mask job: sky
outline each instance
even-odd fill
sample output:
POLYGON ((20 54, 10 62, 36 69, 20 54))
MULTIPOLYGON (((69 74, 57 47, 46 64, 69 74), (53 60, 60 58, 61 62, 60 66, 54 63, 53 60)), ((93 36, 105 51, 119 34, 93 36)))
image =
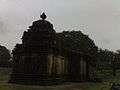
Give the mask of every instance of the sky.
POLYGON ((113 51, 120 49, 120 0, 0 0, 0 45, 5 45, 8 49, 12 50, 17 43, 21 43, 21 38, 24 31, 28 29, 28 28, 32 23, 34 21, 40 19, 40 13, 45 12, 48 18, 46 19, 49 21, 53 24, 56 31, 56 32, 60 32, 64 30, 80 30, 91 38, 99 48, 112 50, 113 51))

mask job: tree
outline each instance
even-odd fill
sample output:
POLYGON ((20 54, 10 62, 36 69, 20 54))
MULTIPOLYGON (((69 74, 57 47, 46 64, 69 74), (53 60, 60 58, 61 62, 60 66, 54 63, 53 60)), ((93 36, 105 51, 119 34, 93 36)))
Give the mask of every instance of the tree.
POLYGON ((0 67, 8 67, 9 65, 9 61, 11 57, 10 52, 6 47, 0 45, 0 67))
POLYGON ((112 66, 113 70, 113 75, 116 76, 116 72, 119 68, 120 70, 120 50, 116 50, 116 53, 114 53, 113 62, 112 60, 112 65, 113 67, 112 66))
POLYGON ((105 50, 100 49, 99 48, 97 57, 97 61, 96 65, 97 63, 97 67, 99 70, 106 69, 112 69, 113 73, 113 76, 116 76, 116 72, 118 65, 119 67, 118 62, 118 58, 119 58, 117 53, 114 52, 106 49, 105 50))
MULTIPOLYGON (((105 50, 101 49, 98 50, 98 55, 97 56, 99 61, 103 63, 103 64, 110 64, 113 59, 114 54, 115 53, 106 49, 105 50)), ((106 66, 108 65, 104 65, 106 66)))

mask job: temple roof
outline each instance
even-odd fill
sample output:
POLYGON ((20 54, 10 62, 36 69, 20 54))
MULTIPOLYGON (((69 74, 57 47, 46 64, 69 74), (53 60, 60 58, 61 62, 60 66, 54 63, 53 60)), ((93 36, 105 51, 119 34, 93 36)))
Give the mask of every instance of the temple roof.
POLYGON ((41 19, 33 22, 32 26, 28 27, 30 28, 33 27, 37 27, 44 28, 53 29, 53 26, 49 21, 45 20, 47 17, 45 13, 44 12, 40 15, 41 19))
POLYGON ((39 16, 43 19, 41 20, 45 20, 47 17, 45 13, 44 12, 39 16))

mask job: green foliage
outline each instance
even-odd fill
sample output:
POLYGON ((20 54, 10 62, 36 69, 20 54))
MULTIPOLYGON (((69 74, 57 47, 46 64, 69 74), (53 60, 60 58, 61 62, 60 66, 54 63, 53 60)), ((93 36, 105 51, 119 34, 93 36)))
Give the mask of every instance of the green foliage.
POLYGON ((105 50, 99 49, 98 53, 99 55, 99 59, 101 59, 101 61, 111 61, 109 60, 113 59, 113 57, 115 54, 115 53, 106 49, 105 50))
POLYGON ((12 71, 12 69, 11 68, 7 68, 3 67, 5 68, 1 67, 0 68, 0 81, 8 81, 11 73, 12 71))
POLYGON ((11 58, 10 52, 6 47, 2 46, 0 46, 0 66, 4 66, 2 67, 6 66, 4 67, 8 66, 10 58, 11 58))
POLYGON ((97 64, 98 68, 110 68, 112 64, 112 63, 115 53, 106 49, 104 50, 100 49, 98 50, 97 59, 97 64))

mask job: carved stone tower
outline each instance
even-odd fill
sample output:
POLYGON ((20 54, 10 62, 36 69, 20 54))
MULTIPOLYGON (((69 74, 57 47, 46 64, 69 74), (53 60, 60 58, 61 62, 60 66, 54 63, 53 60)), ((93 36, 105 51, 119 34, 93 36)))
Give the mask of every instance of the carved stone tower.
POLYGON ((41 17, 41 19, 33 22, 32 26, 30 26, 28 30, 24 32, 22 39, 22 44, 17 44, 13 51, 13 71, 12 73, 10 82, 17 83, 28 83, 43 84, 49 81, 50 78, 49 71, 50 68, 48 64, 49 62, 48 56, 54 53, 55 49, 55 34, 56 34, 52 24, 46 20, 45 20, 47 17, 44 12, 40 17, 41 17))
POLYGON ((22 44, 16 44, 16 45, 12 52, 13 56, 13 68, 10 80, 8 81, 11 83, 26 84, 30 84, 47 85, 56 84, 60 83, 64 81, 86 81, 89 76, 88 69, 89 68, 88 61, 90 61, 86 58, 90 58, 89 55, 84 54, 86 53, 76 52, 74 51, 64 47, 64 43, 62 36, 57 36, 52 24, 49 21, 45 20, 47 17, 44 12, 41 16, 40 14, 41 19, 33 22, 32 24, 27 31, 24 31, 22 38, 22 44))

